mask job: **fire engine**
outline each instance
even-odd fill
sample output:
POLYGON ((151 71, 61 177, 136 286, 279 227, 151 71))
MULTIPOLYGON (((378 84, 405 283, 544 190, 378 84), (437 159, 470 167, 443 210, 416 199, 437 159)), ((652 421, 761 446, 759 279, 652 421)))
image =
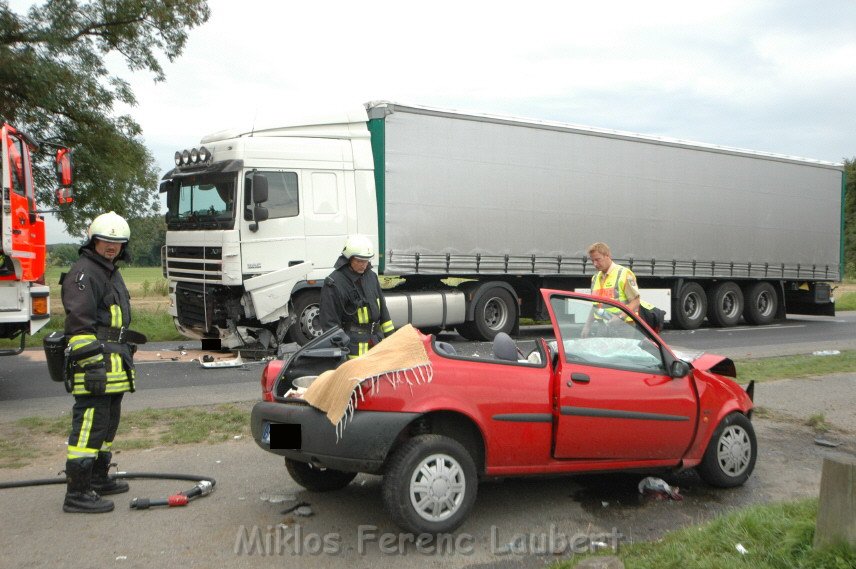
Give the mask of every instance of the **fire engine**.
MULTIPOLYGON (((0 219, 0 310, 0 338, 12 339, 20 337, 20 345, 16 348, 0 350, 0 355, 13 355, 21 353, 25 346, 26 334, 34 334, 48 323, 50 316, 49 288, 45 282, 46 256, 46 239, 44 214, 49 211, 38 210, 33 172, 33 157, 40 145, 35 139, 0 119, 3 128, 0 134, 2 177, 2 215, 0 219)), ((42 141, 41 146, 56 147, 54 162, 59 188, 56 193, 58 204, 71 203, 72 158, 70 149, 42 141)))

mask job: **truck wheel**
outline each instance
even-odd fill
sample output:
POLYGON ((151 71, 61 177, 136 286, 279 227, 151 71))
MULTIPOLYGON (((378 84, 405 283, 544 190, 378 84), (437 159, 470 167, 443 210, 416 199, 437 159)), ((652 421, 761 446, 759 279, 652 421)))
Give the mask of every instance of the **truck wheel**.
POLYGON ((713 486, 725 488, 740 486, 746 481, 753 471, 757 455, 757 443, 753 427, 749 419, 739 412, 730 414, 724 418, 717 428, 712 437, 701 463, 697 468, 698 473, 705 482, 713 486))
POLYGON ((433 534, 451 532, 463 522, 475 502, 477 491, 477 475, 473 459, 464 447, 453 439, 439 435, 431 434, 418 436, 406 442, 392 455, 383 480, 382 493, 385 506, 393 521, 404 530, 415 534, 424 533, 433 534))
POLYGON ((710 292, 708 303, 708 320, 714 325, 720 327, 728 327, 736 325, 738 323, 743 312, 743 294, 741 289, 733 282, 727 281, 716 285, 710 292))
POLYGON ((476 303, 472 322, 468 322, 463 326, 457 328, 461 335, 468 339, 486 341, 491 341, 500 332, 510 333, 518 319, 518 313, 517 306, 511 294, 503 288, 495 287, 487 290, 476 303))
POLYGON ((768 324, 774 320, 778 309, 778 296, 774 287, 769 282, 759 282, 750 286, 747 290, 745 296, 745 304, 743 314, 746 321, 751 324, 757 325, 768 324))
POLYGON ((289 329, 289 336, 291 340, 302 346, 323 333, 320 324, 320 291, 316 290, 308 290, 299 294, 294 301, 294 312, 296 320, 289 329))
POLYGON ((673 306, 671 322, 679 329, 692 330, 700 327, 705 317, 707 306, 707 298, 703 289, 698 283, 692 282, 688 282, 683 285, 673 301, 673 306))
POLYGON ((287 471, 294 481, 310 491, 321 492, 337 490, 345 487, 356 477, 357 473, 340 471, 332 469, 317 468, 308 463, 285 458, 285 463, 287 471))

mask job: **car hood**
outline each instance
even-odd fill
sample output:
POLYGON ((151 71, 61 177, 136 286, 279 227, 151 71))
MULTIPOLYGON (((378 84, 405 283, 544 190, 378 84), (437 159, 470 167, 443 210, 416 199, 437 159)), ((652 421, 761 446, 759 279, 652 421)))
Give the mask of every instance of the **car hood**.
POLYGON ((713 354, 702 351, 677 348, 672 348, 673 352, 678 358, 691 364, 693 368, 702 371, 710 371, 725 376, 736 378, 736 369, 734 363, 731 359, 721 355, 713 354))

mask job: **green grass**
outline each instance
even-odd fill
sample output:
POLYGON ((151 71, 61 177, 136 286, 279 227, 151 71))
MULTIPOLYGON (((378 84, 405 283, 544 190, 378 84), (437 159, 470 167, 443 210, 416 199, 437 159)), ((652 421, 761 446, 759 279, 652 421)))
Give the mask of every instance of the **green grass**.
MULTIPOLYGON (((796 502, 754 506, 720 517, 709 523, 669 533, 660 541, 619 546, 618 552, 606 551, 608 555, 614 554, 621 558, 627 569, 718 569, 734 567, 744 567, 756 569, 788 569, 807 568, 856 569, 856 549, 843 546, 816 549, 812 547, 817 513, 817 499, 810 499, 796 502), (744 555, 737 551, 736 544, 741 544, 748 552, 744 555)), ((579 556, 558 564, 556 568, 569 569, 580 562, 579 556)))
POLYGON ((837 311, 847 311, 856 310, 856 292, 846 292, 839 296, 836 296, 835 307, 837 311))
POLYGON ((735 360, 739 380, 744 383, 753 380, 760 382, 764 381, 787 378, 791 379, 856 371, 856 350, 844 351, 837 355, 825 356, 803 355, 797 355, 766 358, 735 360))
MULTIPOLYGON (((123 414, 114 446, 114 450, 148 449, 157 446, 223 442, 237 436, 249 436, 249 405, 224 404, 213 407, 191 407, 164 409, 150 409, 123 414)), ((68 435, 70 428, 70 418, 65 416, 52 418, 30 417, 7 423, 0 424, 0 468, 18 468, 30 464, 32 460, 40 455, 40 448, 32 442, 39 441, 51 446, 43 452, 57 453, 56 448, 68 435)))

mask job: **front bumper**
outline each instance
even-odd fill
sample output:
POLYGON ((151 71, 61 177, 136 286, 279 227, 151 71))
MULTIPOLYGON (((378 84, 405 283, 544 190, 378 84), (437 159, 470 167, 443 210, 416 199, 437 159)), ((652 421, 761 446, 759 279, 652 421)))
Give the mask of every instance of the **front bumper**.
POLYGON ((295 460, 337 470, 352 472, 380 473, 389 452, 401 432, 421 414, 415 413, 356 411, 348 422, 341 439, 336 441, 336 430, 324 413, 301 401, 287 403, 259 402, 252 408, 251 427, 253 438, 263 450, 295 460), (270 443, 262 440, 265 423, 293 425, 300 425, 301 437, 300 450, 280 449, 270 449, 270 443))

